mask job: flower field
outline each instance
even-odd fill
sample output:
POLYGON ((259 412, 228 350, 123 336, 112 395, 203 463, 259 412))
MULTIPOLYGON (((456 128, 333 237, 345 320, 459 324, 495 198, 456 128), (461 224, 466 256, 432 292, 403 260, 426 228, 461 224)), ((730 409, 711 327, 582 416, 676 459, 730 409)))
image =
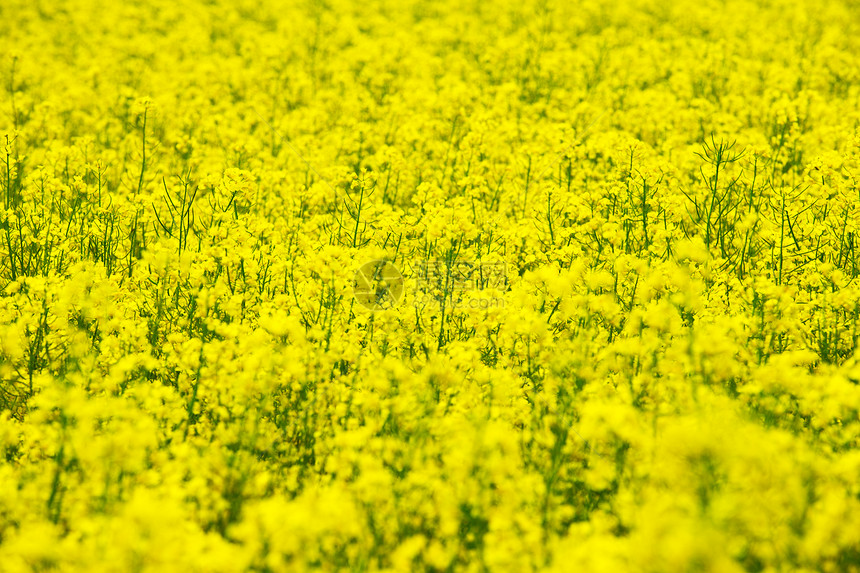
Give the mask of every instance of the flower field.
POLYGON ((3 0, 0 14, 0 572, 240 572, 348 571, 507 572, 860 572, 860 5, 850 0, 433 0, 147 0, 140 2, 3 0))

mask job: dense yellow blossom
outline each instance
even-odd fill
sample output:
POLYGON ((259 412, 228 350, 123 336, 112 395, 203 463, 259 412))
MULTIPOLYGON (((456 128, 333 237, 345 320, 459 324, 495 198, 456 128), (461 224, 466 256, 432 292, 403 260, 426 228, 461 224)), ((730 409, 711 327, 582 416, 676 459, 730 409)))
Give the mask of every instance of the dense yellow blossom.
POLYGON ((406 0, 146 0, 142 2, 3 0, 0 20, 0 571, 440 571, 860 572, 860 7, 851 0, 488 0, 481 2, 406 0))

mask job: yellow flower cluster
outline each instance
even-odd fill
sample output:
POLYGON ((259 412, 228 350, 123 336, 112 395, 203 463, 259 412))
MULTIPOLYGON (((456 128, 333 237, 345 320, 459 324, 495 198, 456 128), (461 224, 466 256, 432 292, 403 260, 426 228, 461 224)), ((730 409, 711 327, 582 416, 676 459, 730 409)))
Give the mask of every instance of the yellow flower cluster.
POLYGON ((2 572, 178 571, 687 572, 860 571, 860 7, 850 0, 489 0, 482 2, 403 0, 146 0, 141 2, 4 0, 0 13, 0 557, 2 572))

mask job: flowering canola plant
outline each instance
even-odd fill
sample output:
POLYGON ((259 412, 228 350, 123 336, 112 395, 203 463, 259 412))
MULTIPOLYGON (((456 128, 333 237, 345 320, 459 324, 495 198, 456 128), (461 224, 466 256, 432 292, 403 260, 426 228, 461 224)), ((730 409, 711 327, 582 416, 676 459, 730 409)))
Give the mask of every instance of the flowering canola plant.
POLYGON ((481 2, 406 0, 146 0, 141 2, 5 0, 0 8, 0 560, 1 571, 435 571, 589 571, 694 572, 860 571, 860 23, 860 7, 849 0, 489 0, 481 2))

